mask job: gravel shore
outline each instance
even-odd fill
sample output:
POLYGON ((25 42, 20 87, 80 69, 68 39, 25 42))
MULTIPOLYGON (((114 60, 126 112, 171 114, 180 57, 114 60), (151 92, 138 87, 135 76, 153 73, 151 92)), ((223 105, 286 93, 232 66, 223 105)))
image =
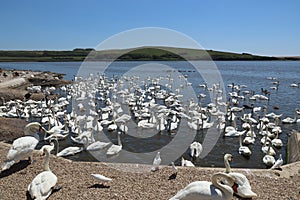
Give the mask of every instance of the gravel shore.
MULTIPOLYGON (((50 196, 49 199, 61 199, 65 200, 72 199, 151 199, 168 199, 174 195, 192 181, 201 180, 205 180, 209 181, 213 173, 217 172, 224 171, 224 168, 194 168, 178 167, 179 170, 176 178, 172 180, 168 180, 170 175, 173 173, 170 166, 163 168, 157 172, 139 173, 133 173, 120 171, 103 163, 83 162, 75 162, 62 158, 51 156, 50 165, 51 170, 58 176, 58 185, 62 185, 62 189, 50 196), (101 183, 91 177, 91 173, 98 173, 104 175, 113 179, 113 181, 108 183, 108 187, 104 187, 101 183)), ((282 171, 273 171, 253 169, 232 169, 236 172, 240 172, 246 175, 250 182, 253 190, 259 196, 252 199, 268 199, 272 200, 279 199, 296 200, 300 199, 300 162, 284 166, 282 171)), ((26 199, 26 195, 27 187, 36 175, 43 171, 43 158, 35 152, 34 157, 35 162, 29 165, 26 160, 14 165, 11 169, 0 174, 0 196, 2 200, 21 199, 26 199)), ((0 149, 1 155, 0 159, 2 164, 9 149, 10 145, 0 141, 0 149)), ((235 196, 234 199, 239 199, 235 196)))

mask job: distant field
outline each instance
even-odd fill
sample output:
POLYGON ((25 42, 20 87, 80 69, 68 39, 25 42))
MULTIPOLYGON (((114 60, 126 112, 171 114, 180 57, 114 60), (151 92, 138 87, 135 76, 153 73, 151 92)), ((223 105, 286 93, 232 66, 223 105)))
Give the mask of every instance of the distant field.
POLYGON ((159 60, 168 61, 191 60, 211 60, 209 59, 218 60, 299 60, 300 57, 271 57, 254 55, 246 53, 239 54, 235 53, 215 51, 211 50, 203 51, 205 50, 191 49, 182 48, 164 47, 141 47, 134 49, 112 50, 100 51, 96 51, 93 49, 76 49, 69 51, 4 51, 0 51, 0 62, 25 62, 29 61, 38 62, 51 62, 74 61, 83 61, 89 54, 89 60, 94 61, 116 60, 120 61, 159 60))

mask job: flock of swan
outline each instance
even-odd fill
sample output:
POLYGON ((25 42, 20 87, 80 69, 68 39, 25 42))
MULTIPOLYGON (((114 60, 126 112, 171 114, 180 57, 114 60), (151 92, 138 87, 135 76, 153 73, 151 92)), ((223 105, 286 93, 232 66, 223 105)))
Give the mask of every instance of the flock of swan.
MULTIPOLYGON (((107 156, 118 156, 123 147, 122 136, 132 130, 128 123, 133 120, 140 129, 149 129, 172 136, 182 124, 182 118, 186 118, 186 127, 193 131, 205 130, 215 126, 226 137, 239 137, 239 154, 249 158, 252 154, 250 147, 260 138, 261 149, 264 154, 263 161, 267 167, 272 169, 279 168, 283 163, 281 154, 276 161, 276 149, 280 149, 284 145, 279 137, 282 132, 280 123, 299 123, 300 110, 296 109, 294 118, 285 118, 281 120, 282 114, 267 113, 267 107, 255 107, 255 101, 267 101, 268 97, 262 94, 254 94, 249 91, 245 90, 246 86, 231 84, 227 86, 231 88, 228 100, 224 99, 220 84, 213 84, 210 88, 205 85, 198 85, 214 96, 215 102, 203 106, 201 100, 207 95, 199 94, 199 100, 191 99, 187 102, 182 102, 183 96, 179 91, 191 85, 184 76, 177 77, 187 82, 178 88, 173 88, 174 79, 170 76, 162 76, 155 78, 147 77, 144 81, 135 76, 125 76, 118 80, 101 75, 96 76, 90 75, 87 79, 80 78, 71 85, 59 88, 67 95, 53 100, 46 98, 40 101, 29 100, 25 101, 20 100, 4 102, 0 112, 1 116, 10 117, 18 117, 30 120, 34 119, 40 122, 30 122, 24 129, 25 136, 16 139, 13 143, 2 166, 2 170, 8 170, 15 163, 22 159, 29 157, 32 161, 32 152, 40 141, 47 142, 51 144, 43 146, 40 151, 46 154, 44 171, 37 176, 28 187, 28 191, 33 198, 46 200, 57 181, 57 177, 51 171, 49 167, 49 155, 52 150, 56 149, 55 156, 69 156, 86 150, 91 151, 105 150, 107 156), (117 135, 114 142, 99 140, 99 136, 105 132, 109 134, 113 132, 117 135), (76 145, 59 150, 59 142, 68 138, 76 145), (246 97, 253 104, 240 106, 246 97), (68 112, 68 106, 72 100, 72 112, 68 112)), ((191 183, 171 199, 190 199, 207 196, 207 199, 230 199, 234 193, 244 198, 257 196, 252 192, 248 179, 242 174, 231 172, 229 162, 232 156, 227 153, 224 158, 226 171, 214 174, 211 182, 201 181, 191 183)), ((193 141, 189 147, 190 157, 199 158, 203 150, 200 141, 193 141)), ((157 171, 161 162, 159 151, 154 159, 152 171, 157 171)), ((193 162, 182 157, 181 166, 195 166, 193 162)), ((93 177, 104 182, 112 180, 99 174, 92 174, 93 177)), ((173 170, 178 170, 173 162, 173 170)), ((47 89, 51 93, 56 89, 47 89)))
MULTIPOLYGON (((42 125, 44 136, 41 140, 48 141, 55 138, 59 141, 69 139, 74 145, 60 150, 58 141, 56 145, 56 156, 70 156, 86 150, 93 151, 105 150, 107 157, 119 154, 122 150, 122 136, 132 130, 128 123, 133 120, 138 128, 152 130, 159 133, 173 135, 178 131, 178 127, 185 127, 191 131, 205 130, 216 126, 225 137, 238 137, 239 147, 236 151, 247 158, 252 155, 251 146, 257 145, 260 139, 262 153, 266 155, 262 159, 267 167, 272 167, 277 158, 281 160, 281 156, 277 153, 284 144, 280 137, 282 130, 280 124, 291 124, 300 122, 298 118, 300 111, 296 108, 294 118, 289 117, 282 119, 282 114, 268 113, 267 106, 255 106, 256 102, 260 103, 268 100, 268 91, 262 89, 262 94, 256 94, 252 91, 247 90, 247 85, 228 84, 229 91, 229 99, 225 99, 220 84, 213 84, 210 88, 205 84, 199 85, 204 91, 198 95, 198 100, 190 99, 184 102, 184 98, 180 91, 192 85, 184 75, 176 77, 183 83, 175 88, 174 79, 171 75, 152 77, 147 77, 143 80, 137 76, 124 76, 119 79, 115 78, 109 78, 104 75, 91 75, 86 78, 77 77, 73 85, 61 86, 60 90, 66 95, 54 100, 46 98, 40 101, 29 100, 25 101, 19 100, 4 102, 0 109, 0 116, 24 118, 28 120, 38 120, 42 125), (203 106, 202 100, 207 96, 207 92, 214 98, 214 102, 203 106), (102 141, 103 133, 108 134, 113 133, 117 137, 111 141, 102 141), (72 111, 69 105, 72 101, 72 111), (251 105, 244 104, 249 101, 251 105)), ((194 140, 188 150, 191 158, 199 158, 203 149, 200 141, 194 140)), ((182 166, 194 166, 193 162, 182 158, 182 166)), ((44 90, 45 94, 53 93, 57 88, 51 87, 44 90)), ((273 77, 268 79, 274 81, 275 86, 279 86, 279 81, 273 77)))

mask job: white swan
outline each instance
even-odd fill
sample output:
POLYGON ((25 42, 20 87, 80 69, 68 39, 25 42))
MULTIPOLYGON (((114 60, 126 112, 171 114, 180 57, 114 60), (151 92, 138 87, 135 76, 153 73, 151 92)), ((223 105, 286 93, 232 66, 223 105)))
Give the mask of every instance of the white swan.
POLYGON ((244 134, 246 131, 247 130, 241 131, 233 130, 224 134, 226 135, 224 136, 229 137, 237 137, 244 134))
POLYGON ((46 129, 42 127, 40 123, 36 122, 32 122, 28 124, 24 127, 24 134, 27 135, 32 135, 37 133, 40 132, 40 133, 43 132, 45 133, 46 131, 46 129))
POLYGON ((201 144, 201 143, 194 141, 194 142, 190 144, 190 155, 193 157, 199 157, 202 152, 203 148, 201 144))
POLYGON ((151 171, 155 171, 159 170, 159 166, 161 162, 160 152, 157 152, 157 153, 153 161, 153 165, 151 169, 151 171))
POLYGON ((297 122, 297 118, 298 114, 297 115, 297 110, 295 110, 294 117, 295 118, 292 118, 288 117, 282 120, 282 123, 287 124, 292 124, 297 122))
POLYGON ((183 189, 181 190, 173 197, 169 200, 194 200, 198 199, 215 200, 229 200, 233 198, 233 189, 231 188, 234 184, 234 179, 231 175, 219 172, 219 173, 214 174, 211 179, 211 182, 205 181, 196 181, 191 183, 183 189), (220 183, 221 179, 225 179, 230 185, 231 186, 225 185, 220 183))
POLYGON ((269 144, 266 143, 262 148, 262 152, 264 153, 272 156, 276 155, 276 153, 272 146, 272 144, 268 143, 269 144))
MULTIPOLYGON (((58 153, 57 152, 56 156, 63 157, 73 155, 77 153, 79 153, 83 151, 85 149, 82 147, 70 146, 72 147, 68 147, 64 149, 58 153)), ((57 149, 59 149, 58 144, 57 142, 57 149)))
POLYGON ((143 120, 139 121, 137 126, 143 128, 150 129, 155 127, 155 124, 154 123, 150 123, 148 119, 143 120))
POLYGON ((252 123, 250 123, 250 131, 248 131, 246 135, 248 135, 244 138, 243 143, 247 145, 252 144, 254 144, 256 135, 255 134, 253 130, 252 123))
POLYGON ((117 130, 118 127, 116 123, 113 121, 113 123, 109 125, 108 124, 107 130, 109 131, 113 131, 117 130))
POLYGON ((278 138, 279 134, 277 130, 276 134, 276 138, 271 141, 272 145, 277 148, 281 148, 283 145, 283 144, 282 140, 278 138))
POLYGON ((275 163, 275 158, 272 156, 267 154, 263 157, 263 161, 266 166, 269 167, 273 166, 275 163))
POLYGON ((30 162, 31 161, 33 160, 32 155, 33 151, 38 143, 39 141, 39 137, 37 133, 38 132, 44 129, 42 127, 39 123, 35 122, 32 122, 25 126, 24 131, 25 135, 30 135, 28 136, 21 137, 15 140, 14 141, 6 157, 6 161, 3 163, 2 167, 2 171, 9 169, 13 164, 27 157, 29 157, 30 162))
POLYGON ((282 155, 280 154, 278 159, 277 159, 273 165, 270 169, 280 169, 281 165, 282 167, 283 162, 282 155))
POLYGON ((182 166, 191 167, 195 167, 195 166, 191 161, 187 160, 185 160, 182 156, 181 165, 182 166))
POLYGON ((247 146, 243 146, 242 143, 242 134, 241 136, 240 134, 239 139, 240 146, 238 151, 240 152, 238 153, 244 156, 249 157, 250 156, 252 152, 251 151, 247 146))
POLYGON ((47 199, 50 195, 54 186, 56 185, 57 181, 57 176, 50 170, 49 166, 50 152, 54 149, 54 145, 52 142, 51 145, 44 145, 41 149, 42 152, 45 153, 44 170, 46 170, 42 172, 36 176, 28 187, 28 191, 32 199, 42 200, 47 199))
POLYGON ((229 162, 233 160, 233 156, 230 154, 225 154, 224 157, 224 163, 226 168, 225 173, 228 173, 235 178, 236 181, 235 182, 238 186, 236 191, 233 192, 243 198, 250 198, 258 196, 251 190, 251 187, 249 181, 246 176, 240 173, 232 172, 231 169, 229 162))
POLYGON ((106 153, 107 156, 110 156, 118 154, 122 149, 122 145, 120 137, 120 132, 118 132, 118 137, 117 135, 118 139, 118 145, 113 144, 111 147, 110 146, 106 153))
POLYGON ((82 138, 84 141, 84 145, 86 150, 91 151, 95 151, 99 150, 104 149, 110 145, 112 143, 108 142, 105 142, 97 141, 90 144, 89 144, 88 140, 89 141, 87 136, 83 136, 82 138))

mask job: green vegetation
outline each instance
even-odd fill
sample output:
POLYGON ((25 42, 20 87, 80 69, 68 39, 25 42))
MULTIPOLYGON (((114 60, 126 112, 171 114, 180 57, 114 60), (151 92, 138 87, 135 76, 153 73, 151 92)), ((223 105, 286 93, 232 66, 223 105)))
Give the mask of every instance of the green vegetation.
POLYGON ((83 61, 88 55, 88 60, 93 61, 118 60, 118 61, 157 60, 169 61, 188 60, 208 60, 211 58, 214 60, 299 60, 299 57, 272 57, 252 55, 247 53, 238 54, 236 53, 224 52, 209 50, 206 51, 204 50, 181 48, 165 47, 142 47, 140 48, 130 49, 114 50, 96 51, 90 48, 88 49, 83 49, 77 48, 71 51, 4 51, 0 51, 0 62, 12 62, 25 61, 50 62, 73 61, 83 61))

